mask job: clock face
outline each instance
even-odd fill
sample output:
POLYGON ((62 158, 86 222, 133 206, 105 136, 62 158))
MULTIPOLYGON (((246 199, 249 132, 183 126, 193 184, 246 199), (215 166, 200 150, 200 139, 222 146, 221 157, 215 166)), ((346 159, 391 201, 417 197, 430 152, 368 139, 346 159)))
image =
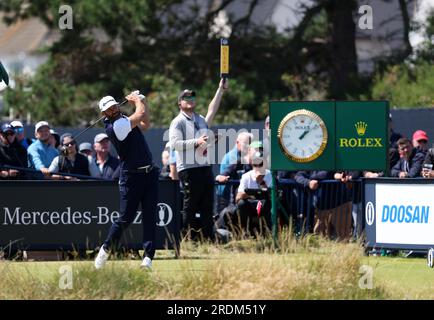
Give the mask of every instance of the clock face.
POLYGON ((291 160, 298 162, 309 162, 319 157, 323 152, 327 144, 328 135, 326 126, 321 118, 316 114, 310 111, 303 109, 290 112, 281 122, 278 131, 278 138, 280 146, 285 155, 291 160))

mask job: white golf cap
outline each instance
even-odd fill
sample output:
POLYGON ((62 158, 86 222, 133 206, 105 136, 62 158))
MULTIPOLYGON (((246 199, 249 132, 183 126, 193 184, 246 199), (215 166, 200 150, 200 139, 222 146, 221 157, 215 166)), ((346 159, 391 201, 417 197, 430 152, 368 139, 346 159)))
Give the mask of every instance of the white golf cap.
POLYGON ((35 128, 35 133, 42 127, 46 126, 50 128, 50 126, 48 122, 44 121, 39 121, 41 122, 36 123, 35 128))
POLYGON ((104 96, 99 102, 99 107, 101 112, 105 111, 109 108, 114 105, 116 105, 119 103, 111 96, 104 96))
POLYGON ((94 143, 98 143, 105 139, 109 139, 110 138, 106 135, 108 134, 102 133, 98 134, 97 134, 94 139, 94 143))
POLYGON ((12 121, 10 124, 11 126, 15 128, 19 127, 23 127, 23 126, 22 122, 18 121, 12 121))

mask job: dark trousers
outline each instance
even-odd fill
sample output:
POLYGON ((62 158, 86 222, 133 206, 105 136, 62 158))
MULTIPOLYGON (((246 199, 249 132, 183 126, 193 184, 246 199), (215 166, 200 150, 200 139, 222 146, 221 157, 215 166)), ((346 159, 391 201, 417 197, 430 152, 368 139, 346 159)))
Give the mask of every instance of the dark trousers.
POLYGON ((201 231, 204 238, 214 240, 213 223, 214 187, 214 177, 210 166, 183 170, 178 173, 184 197, 183 202, 183 208, 182 212, 183 218, 183 227, 184 231, 190 230, 192 240, 196 240, 201 231), (196 219, 196 213, 200 213, 200 219, 196 219))
POLYGON ((222 195, 217 195, 217 213, 219 213, 223 210, 229 205, 230 201, 228 198, 222 195))
POLYGON ((107 249, 114 247, 117 249, 122 233, 130 224, 136 216, 139 204, 141 204, 142 214, 143 240, 143 246, 146 256, 152 259, 155 253, 155 242, 156 214, 158 199, 158 182, 159 170, 155 169, 148 173, 127 174, 121 177, 119 182, 120 198, 120 216, 112 225, 107 238, 104 243, 104 247, 107 249))
POLYGON ((263 202, 263 206, 261 210, 261 214, 259 217, 256 208, 257 207, 259 200, 247 199, 237 201, 237 206, 238 224, 241 224, 241 228, 251 234, 260 233, 264 234, 271 229, 271 212, 270 201, 260 200, 263 202))

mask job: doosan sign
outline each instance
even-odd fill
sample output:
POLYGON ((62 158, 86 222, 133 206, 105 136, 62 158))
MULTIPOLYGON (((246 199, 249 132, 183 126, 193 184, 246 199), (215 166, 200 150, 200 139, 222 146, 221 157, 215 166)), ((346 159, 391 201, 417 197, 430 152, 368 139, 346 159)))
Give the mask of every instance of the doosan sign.
POLYGON ((424 205, 384 205, 382 208, 381 221, 382 223, 386 222, 395 223, 411 223, 428 224, 429 220, 429 216, 430 206, 424 205))
POLYGON ((420 179, 409 181, 401 181, 382 179, 372 179, 365 182, 365 212, 366 232, 370 247, 376 246, 381 247, 417 249, 428 249, 434 245, 434 196, 434 185, 426 183, 430 181, 420 179))

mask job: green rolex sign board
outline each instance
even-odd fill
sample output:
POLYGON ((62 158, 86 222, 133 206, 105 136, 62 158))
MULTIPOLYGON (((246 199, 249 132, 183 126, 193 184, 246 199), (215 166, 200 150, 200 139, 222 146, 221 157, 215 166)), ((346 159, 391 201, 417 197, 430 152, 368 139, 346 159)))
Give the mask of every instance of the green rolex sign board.
POLYGON ((387 102, 381 101, 355 102, 349 102, 336 102, 336 168, 345 169, 368 169, 377 171, 387 170, 388 144, 388 128, 387 128, 389 112, 387 102))
POLYGON ((387 101, 365 101, 361 102, 351 101, 331 101, 287 102, 277 101, 270 103, 271 151, 271 170, 278 170, 379 170, 387 170, 388 158, 388 120, 389 109, 387 101))

